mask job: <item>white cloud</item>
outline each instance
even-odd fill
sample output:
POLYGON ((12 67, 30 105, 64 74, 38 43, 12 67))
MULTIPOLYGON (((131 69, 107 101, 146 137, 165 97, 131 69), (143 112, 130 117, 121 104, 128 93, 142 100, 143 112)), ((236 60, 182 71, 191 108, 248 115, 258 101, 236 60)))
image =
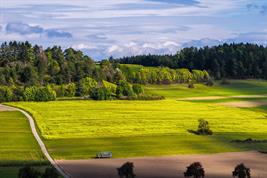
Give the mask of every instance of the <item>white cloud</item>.
POLYGON ((128 44, 122 45, 112 45, 107 51, 107 57, 110 56, 116 57, 129 56, 139 55, 146 54, 172 54, 176 53, 180 48, 180 45, 177 43, 170 41, 165 41, 167 42, 157 43, 140 43, 132 42, 128 44))
MULTIPOLYGON (((266 25, 263 20, 256 20, 256 17, 251 17, 246 14, 246 5, 253 0, 225 0, 221 1, 207 0, 197 0, 198 4, 176 4, 173 2, 167 6, 166 3, 143 0, 87 0, 52 0, 41 1, 31 0, 3 0, 0 8, 3 18, 0 18, 0 24, 5 30, 5 25, 9 23, 15 23, 30 24, 28 28, 22 32, 24 35, 16 33, 11 34, 7 34, 4 30, 0 31, 0 36, 1 40, 28 40, 45 46, 60 45, 64 47, 72 46, 73 48, 85 51, 90 55, 99 58, 109 57, 111 55, 118 56, 144 54, 155 53, 155 54, 174 53, 186 43, 206 44, 214 42, 202 39, 213 39, 221 41, 228 39, 236 39, 239 33, 248 33, 256 30, 251 30, 252 28, 257 29, 266 29, 266 25), (38 30, 38 25, 47 33, 47 29, 60 29, 53 33, 50 30, 50 37, 56 35, 61 36, 68 35, 61 32, 67 32, 74 37, 70 40, 48 38, 48 35, 43 35, 39 33, 28 33, 29 30, 38 30), (254 25, 248 25, 253 21, 254 25)), ((258 39, 259 36, 254 36, 250 34, 245 38, 258 39)), ((246 39, 239 37, 240 41, 246 39)))
POLYGON ((108 53, 121 52, 123 51, 123 49, 117 45, 113 45, 108 49, 108 53))
POLYGON ((175 42, 171 41, 167 41, 162 45, 166 47, 171 46, 179 46, 179 44, 175 42))
POLYGON ((78 50, 91 49, 96 49, 97 47, 93 45, 86 44, 82 43, 74 45, 71 47, 78 50))

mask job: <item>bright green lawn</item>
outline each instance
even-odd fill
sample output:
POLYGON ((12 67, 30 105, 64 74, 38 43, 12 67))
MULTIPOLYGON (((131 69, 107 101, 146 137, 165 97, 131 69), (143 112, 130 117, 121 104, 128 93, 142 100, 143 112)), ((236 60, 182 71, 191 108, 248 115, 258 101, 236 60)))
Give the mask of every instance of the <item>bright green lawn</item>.
POLYGON ((10 165, 16 164, 14 165, 25 163, 31 163, 35 162, 44 161, 43 157, 38 145, 33 136, 31 132, 29 124, 25 117, 19 112, 0 112, 0 142, 1 140, 0 149, 0 165, 7 165, 12 164, 10 165))
POLYGON ((33 136, 30 130, 29 124, 25 117, 19 112, 0 112, 0 177, 7 178, 17 178, 18 171, 21 166, 26 164, 31 165, 43 165, 47 163, 43 157, 38 145, 33 136))
POLYGON ((198 103, 169 100, 163 100, 161 101, 63 101, 40 103, 28 102, 14 103, 10 103, 11 105, 23 108, 33 114, 36 120, 41 133, 50 152, 57 159, 70 159, 89 158, 94 156, 98 151, 112 151, 115 157, 146 156, 155 155, 167 155, 193 153, 209 153, 248 150, 252 149, 259 150, 267 150, 267 144, 244 144, 240 145, 229 142, 234 139, 244 139, 249 138, 262 139, 267 138, 267 114, 261 111, 225 107, 207 103, 198 103), (187 129, 195 129, 199 118, 204 118, 210 122, 212 130, 216 133, 214 136, 198 136, 188 133, 187 129))
POLYGON ((188 86, 185 84, 163 85, 149 85, 145 87, 147 93, 149 93, 164 96, 168 98, 184 98, 188 97, 209 96, 224 96, 245 95, 250 95, 267 94, 267 81, 261 80, 230 80, 230 84, 228 85, 221 85, 220 82, 215 82, 215 86, 211 87, 201 84, 195 84, 195 88, 193 89, 188 89, 188 86))

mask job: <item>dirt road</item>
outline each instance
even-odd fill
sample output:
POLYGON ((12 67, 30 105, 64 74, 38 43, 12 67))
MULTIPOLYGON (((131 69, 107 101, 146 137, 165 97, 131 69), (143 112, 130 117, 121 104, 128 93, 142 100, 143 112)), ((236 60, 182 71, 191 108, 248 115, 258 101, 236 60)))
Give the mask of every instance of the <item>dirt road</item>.
POLYGON ((136 178, 183 178, 183 173, 189 164, 196 161, 200 161, 203 165, 205 169, 206 173, 206 178, 232 178, 232 172, 235 166, 240 163, 244 163, 246 165, 251 168, 253 178, 267 178, 267 171, 266 167, 267 163, 267 155, 256 152, 240 152, 238 153, 224 153, 209 155, 185 155, 165 157, 146 157, 140 158, 118 159, 109 159, 99 160, 91 159, 89 160, 57 161, 58 164, 71 174, 73 178, 118 178, 116 168, 121 167, 119 166, 128 161, 134 162, 135 168, 136 178))

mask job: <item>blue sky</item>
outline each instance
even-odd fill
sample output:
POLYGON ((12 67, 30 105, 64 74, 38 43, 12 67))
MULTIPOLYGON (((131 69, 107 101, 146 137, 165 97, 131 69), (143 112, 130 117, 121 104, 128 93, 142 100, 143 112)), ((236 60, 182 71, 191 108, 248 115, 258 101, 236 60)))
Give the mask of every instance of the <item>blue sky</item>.
POLYGON ((267 0, 224 0, 220 1, 210 0, 101 0, 48 0, 44 1, 30 0, 0 0, 0 42, 14 40, 24 41, 26 40, 46 47, 48 46, 59 45, 64 48, 71 47, 81 50, 95 59, 102 59, 111 56, 117 57, 142 54, 159 54, 174 53, 181 48, 193 45, 198 47, 206 45, 214 45, 226 42, 248 42, 267 45, 267 0))

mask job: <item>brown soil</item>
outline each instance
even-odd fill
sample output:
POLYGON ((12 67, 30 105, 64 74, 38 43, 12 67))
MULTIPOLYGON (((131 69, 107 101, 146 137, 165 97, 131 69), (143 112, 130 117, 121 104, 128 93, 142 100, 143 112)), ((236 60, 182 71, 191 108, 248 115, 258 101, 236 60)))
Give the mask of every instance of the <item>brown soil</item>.
POLYGON ((116 168, 120 167, 124 163, 128 161, 134 162, 135 168, 135 173, 137 178, 184 178, 183 173, 188 165, 194 162, 198 161, 202 163, 204 168, 206 172, 206 178, 232 178, 232 172, 235 166, 240 163, 244 163, 247 167, 251 168, 252 176, 254 178, 267 178, 267 171, 266 167, 267 163, 267 155, 261 153, 255 152, 239 152, 237 153, 223 153, 211 155, 185 155, 165 157, 151 157, 119 159, 106 159, 74 160, 61 160, 57 162, 60 166, 74 178, 118 178, 116 168))
POLYGON ((246 108, 250 108, 254 107, 265 106, 267 105, 267 101, 239 101, 237 102, 225 102, 219 103, 220 105, 233 107, 246 108))
POLYGON ((238 98, 266 98, 267 96, 267 95, 239 95, 235 96, 212 96, 196 97, 192 97, 177 99, 180 101, 187 101, 202 100, 216 100, 223 99, 238 98))

